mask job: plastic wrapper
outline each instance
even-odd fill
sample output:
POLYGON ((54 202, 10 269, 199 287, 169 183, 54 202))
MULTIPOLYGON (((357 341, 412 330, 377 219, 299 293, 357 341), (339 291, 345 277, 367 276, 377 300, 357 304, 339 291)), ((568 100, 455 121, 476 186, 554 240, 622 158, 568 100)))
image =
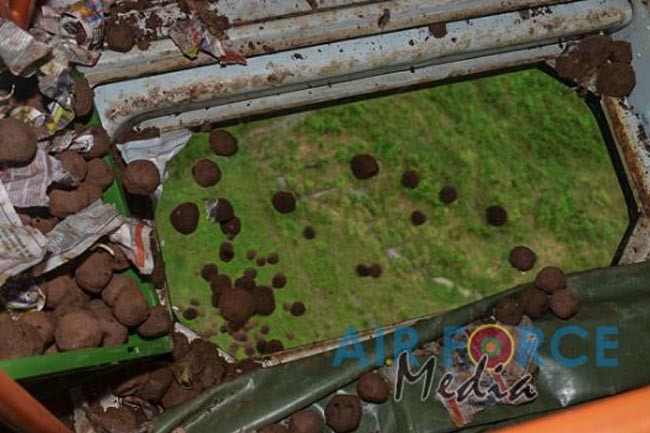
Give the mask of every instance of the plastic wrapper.
POLYGON ((113 233, 108 237, 111 241, 119 245, 131 263, 138 268, 140 274, 149 275, 152 273, 154 266, 154 260, 151 248, 151 237, 152 229, 150 223, 140 220, 129 218, 113 233))
POLYGON ((0 57, 4 63, 14 75, 23 75, 31 72, 31 67, 50 53, 51 47, 35 38, 29 33, 23 30, 11 21, 0 18, 0 57))
POLYGON ((91 131, 85 131, 80 134, 72 130, 65 130, 53 136, 51 140, 45 146, 48 152, 59 153, 65 150, 72 150, 84 153, 88 152, 94 146, 94 137, 91 131))
POLYGON ((24 226, 14 209, 9 199, 9 197, 2 182, 0 180, 0 286, 2 286, 9 278, 18 274, 34 265, 42 260, 46 251, 47 239, 35 228, 24 226))
POLYGON ((47 272, 77 257, 86 251, 102 237, 115 231, 124 223, 124 219, 113 205, 104 204, 100 199, 80 212, 66 218, 57 225, 47 236, 47 247, 48 257, 34 269, 34 274, 39 275, 47 272))
POLYGON ((49 198, 47 194, 48 187, 54 182, 73 185, 74 181, 70 174, 65 171, 60 161, 46 153, 46 152, 39 147, 33 160, 27 165, 20 167, 7 167, 0 170, 0 179, 3 182, 10 201, 14 207, 25 208, 47 206, 49 203, 49 198))
MULTIPOLYGON (((546 338, 540 339, 536 385, 538 396, 533 402, 516 406, 494 405, 476 414, 471 423, 462 429, 455 425, 444 405, 437 399, 435 390, 445 369, 436 367, 431 396, 422 400, 422 381, 405 386, 402 400, 397 402, 392 398, 380 405, 364 404, 362 421, 356 433, 401 433, 405 432, 426 433, 457 431, 478 432, 540 416, 547 412, 640 387, 650 382, 649 354, 644 344, 650 322, 650 301, 647 296, 647 282, 650 278, 650 263, 608 268, 571 275, 567 284, 579 295, 580 308, 576 317, 564 322, 549 314, 534 323, 546 338), (561 355, 569 360, 584 356, 588 360, 583 364, 571 367, 560 361, 551 348, 552 335, 568 327, 580 327, 586 334, 568 336, 561 346, 561 355), (598 337, 598 329, 616 329, 616 349, 603 352, 610 358, 617 358, 616 366, 598 365, 599 351, 604 349, 598 337)), ((169 410, 156 419, 148 431, 167 433, 175 430, 189 433, 210 432, 230 433, 254 430, 287 417, 297 411, 310 406, 321 412, 332 394, 341 390, 355 394, 356 378, 363 372, 372 369, 374 365, 364 365, 355 359, 344 360, 340 365, 335 365, 337 343, 296 349, 276 356, 274 362, 281 362, 277 367, 261 369, 206 392, 190 403, 169 410), (315 352, 319 354, 300 359, 302 355, 315 352), (299 359, 293 362, 281 363, 288 358, 299 359)), ((423 343, 442 339, 446 326, 462 326, 490 315, 495 304, 501 298, 515 294, 525 287, 519 287, 435 317, 422 318, 411 324, 423 343)), ((360 343, 366 356, 372 361, 383 347, 385 357, 395 357, 392 348, 396 333, 381 336, 382 346, 376 337, 360 343)))

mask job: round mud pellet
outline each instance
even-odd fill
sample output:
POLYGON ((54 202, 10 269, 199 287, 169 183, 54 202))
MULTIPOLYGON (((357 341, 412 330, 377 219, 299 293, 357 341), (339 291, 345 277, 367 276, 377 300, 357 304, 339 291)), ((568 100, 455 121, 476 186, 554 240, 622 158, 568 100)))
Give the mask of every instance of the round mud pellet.
POLYGON ((414 226, 419 226, 425 223, 427 218, 426 219, 426 215, 421 210, 416 210, 411 213, 411 214, 410 218, 411 222, 414 226))
POLYGON ((235 216, 231 219, 225 222, 221 223, 221 231, 226 235, 234 237, 238 235, 241 231, 241 219, 235 216))
POLYGON ((213 263, 205 264, 201 271, 201 277, 205 280, 209 282, 213 280, 218 274, 219 276, 219 271, 217 265, 213 263))
POLYGON ((223 242, 220 247, 219 254, 220 259, 224 262, 229 262, 234 258, 235 254, 234 247, 232 243, 230 242, 223 242))
POLYGON ((99 321, 92 313, 85 311, 76 311, 64 315, 58 322, 55 333, 55 339, 58 349, 62 351, 66 351, 96 347, 101 344, 103 332, 99 321))
POLYGON ((402 186, 406 188, 414 189, 419 185, 420 181, 420 176, 418 172, 414 170, 408 170, 403 173, 401 181, 402 186))
POLYGON ((371 264, 369 268, 369 275, 373 278, 379 278, 383 273, 383 269, 381 265, 377 264, 371 264))
POLYGON ((187 320, 193 320, 197 318, 199 314, 198 313, 197 309, 193 308, 187 308, 183 313, 183 317, 187 320))
POLYGON ((296 207, 296 200, 292 192, 286 191, 279 191, 274 194, 271 201, 273 206, 278 212, 282 214, 286 214, 290 213, 294 211, 296 207))
POLYGON ((139 289, 124 289, 119 294, 116 299, 113 309, 113 313, 119 322, 128 327, 136 327, 145 321, 148 317, 150 313, 150 309, 144 296, 139 289))
POLYGON ((442 203, 447 204, 452 204, 457 200, 458 196, 458 192, 456 187, 451 185, 446 185, 440 190, 439 194, 439 198, 442 203))
POLYGON ((266 265, 266 259, 267 258, 259 256, 261 257, 257 257, 256 262, 257 265, 261 267, 266 265))
POLYGON ((220 156, 231 156, 237 153, 238 149, 238 144, 236 138, 231 134, 227 131, 223 130, 216 130, 211 132, 209 137, 210 145, 210 149, 216 154, 220 156))
POLYGON ((67 191, 56 189, 49 192, 49 213, 55 217, 63 219, 80 211, 89 205, 87 195, 79 190, 67 191))
POLYGON ((624 97, 630 95, 636 85, 636 75, 632 65, 625 63, 611 63, 605 65, 598 71, 596 83, 597 91, 603 95, 615 97, 624 97))
POLYGON ((535 286, 547 293, 551 294, 557 290, 562 289, 566 287, 566 277, 562 269, 554 266, 549 266, 542 269, 537 275, 534 282, 535 286))
POLYGON ((182 234, 187 235, 193 233, 197 227, 199 219, 199 210, 195 203, 183 203, 175 208, 170 215, 170 221, 175 230, 182 234))
POLYGON ((195 163, 192 169, 192 174, 197 184, 203 187, 210 187, 216 185, 221 179, 221 171, 216 163, 208 159, 201 159, 195 163))
POLYGON ((276 306, 275 301, 273 290, 269 287, 263 286, 258 286, 253 289, 252 293, 254 297, 255 301, 256 309, 256 314, 263 316, 268 316, 272 314, 275 310, 276 306))
POLYGON ((274 265, 278 263, 279 261, 279 255, 276 253, 270 253, 266 258, 267 263, 271 265, 274 265))
POLYGON ((285 275, 281 273, 276 273, 272 279, 272 287, 278 289, 284 288, 286 286, 287 280, 286 276, 285 275))
POLYGON ((235 280, 234 285, 235 287, 240 288, 246 289, 250 291, 254 290, 256 288, 256 284, 255 280, 244 275, 244 276, 241 277, 235 280))
MULTIPOLYGON (((287 433, 290 431, 284 425, 280 424, 272 424, 266 426, 259 430, 259 433, 287 433)), ((254 355, 254 351, 252 347, 250 349, 254 355)), ((248 352, 248 348, 244 348, 247 350, 248 352)))
POLYGON ((15 359, 40 354, 43 350, 44 345, 38 332, 35 328, 25 323, 11 319, 8 314, 3 314, 0 323, 0 359, 4 360, 11 359, 15 359))
POLYGON ((105 35, 105 39, 110 50, 121 52, 128 52, 134 47, 136 40, 135 29, 129 23, 123 22, 111 22, 106 26, 105 35))
POLYGON ((84 155, 86 159, 90 159, 101 158, 107 154, 111 146, 110 138, 108 134, 104 128, 100 125, 94 125, 90 130, 92 134, 93 138, 93 145, 84 155))
POLYGON ((86 161, 80 153, 73 151, 68 150, 58 154, 57 157, 66 171, 69 172, 76 181, 80 182, 84 180, 86 176, 88 171, 88 167, 86 161))
POLYGON ((311 226, 306 226, 303 231, 303 237, 308 240, 312 240, 316 237, 316 233, 315 229, 311 226))
POLYGON ((545 292, 535 287, 530 287, 521 292, 518 298, 518 303, 522 307, 524 314, 533 319, 541 318, 545 314, 549 307, 549 297, 545 292))
POLYGON ((248 290, 236 288, 230 290, 226 290, 222 293, 219 304, 221 314, 225 320, 243 325, 255 314, 256 309, 256 305, 254 297, 248 290))
POLYGON ((94 92, 86 79, 82 77, 74 80, 74 86, 73 90, 74 94, 74 111, 76 117, 83 117, 88 115, 93 110, 94 102, 93 104, 94 92))
POLYGON ((368 154, 358 154, 353 157, 350 162, 350 167, 354 176, 358 179, 362 180, 370 178, 378 174, 379 170, 378 164, 376 160, 372 155, 368 154))
POLYGON ((507 223, 508 219, 508 215, 506 210, 502 206, 494 205, 496 206, 491 206, 486 209, 486 219, 489 225, 498 227, 502 226, 507 223))
POLYGON ((256 252, 253 250, 248 250, 246 254, 246 258, 249 260, 251 260, 255 259, 256 255, 256 252))
POLYGON ((519 245, 514 247, 510 252, 509 257, 509 261, 512 267, 518 270, 523 271, 527 271, 533 268, 535 264, 536 260, 536 254, 529 248, 523 245, 519 245))
POLYGON ((169 311, 163 306, 156 306, 151 308, 149 316, 142 324, 138 326, 137 331, 139 335, 145 338, 154 338, 169 334, 173 327, 173 322, 169 311))
POLYGON ((280 352, 284 350, 284 346, 282 342, 281 341, 276 339, 273 339, 263 344, 263 350, 265 354, 270 354, 280 352))
POLYGON ((268 325, 263 325, 260 329, 260 333, 264 335, 268 334, 270 331, 270 329, 268 325))
POLYGON ((20 322, 30 326, 36 330, 44 347, 49 346, 54 340, 54 336, 56 321, 52 315, 43 311, 31 311, 19 317, 20 322))
POLYGON ((108 306, 114 306, 116 300, 120 293, 125 289, 130 290, 138 290, 137 284, 134 280, 127 276, 123 275, 113 275, 109 283, 101 293, 102 299, 108 306))
POLYGON ((161 180, 159 171, 155 164, 148 160, 136 160, 128 164, 122 173, 122 182, 125 189, 130 193, 134 195, 147 196, 153 194, 158 187, 161 180))
POLYGON ((325 408, 325 416, 327 425, 336 433, 344 433, 351 432, 357 429, 361 420, 362 412, 361 403, 359 397, 352 395, 338 394, 331 398, 325 408))
POLYGON ((174 332, 172 335, 173 350, 172 351, 172 358, 176 361, 181 359, 188 353, 190 349, 189 342, 187 338, 184 334, 178 332, 174 332))
POLYGON ((302 302, 298 301, 299 302, 294 302, 291 306, 290 311, 293 316, 299 317, 305 314, 306 310, 306 306, 302 302))
POLYGON ((21 164, 27 163, 33 159, 36 153, 38 138, 32 127, 21 121, 11 118, 0 119, 0 163, 21 164))
POLYGON ((584 37, 577 45, 575 55, 579 56, 582 62, 588 65, 592 69, 596 68, 604 64, 610 56, 612 48, 612 41, 608 36, 597 34, 584 37))
POLYGON ((307 409, 294 413, 289 420, 289 433, 322 433, 324 429, 324 421, 320 413, 309 409, 307 409))
POLYGON ((93 158, 88 163, 88 171, 86 181, 87 182, 94 184, 104 190, 110 186, 113 182, 115 178, 112 171, 104 160, 97 158, 93 158))
POLYGON ((376 373, 367 372, 361 375, 357 383, 357 395, 363 400, 372 403, 382 403, 388 400, 390 393, 390 388, 387 382, 380 374, 376 373))
POLYGON ((223 223, 233 219, 235 216, 234 209, 232 205, 228 199, 220 197, 210 212, 212 217, 216 222, 223 223))
POLYGON ((370 267, 364 264, 360 264, 356 266, 355 270, 358 276, 362 277, 366 277, 370 276, 370 267))
POLYGON ((255 279, 257 276, 257 271, 255 268, 249 267, 251 268, 247 268, 244 272, 244 275, 250 279, 255 280, 255 279))
POLYGON ((631 63, 633 59, 633 55, 632 48, 630 43, 626 41, 614 41, 611 45, 609 60, 613 63, 631 63))
POLYGON ((578 299, 575 293, 571 290, 566 288, 555 291, 552 295, 550 301, 550 308, 554 315, 559 318, 564 320, 569 319, 576 315, 578 311, 578 299))
POLYGON ((495 316, 498 321, 504 324, 509 325, 516 326, 521 322, 523 315, 523 309, 519 304, 516 299, 508 297, 509 298, 505 298, 498 302, 495 308, 495 316))
POLYGON ((80 287, 90 293, 95 294, 99 294, 109 283, 113 277, 112 258, 106 251, 98 250, 85 257, 75 271, 75 280, 80 287))

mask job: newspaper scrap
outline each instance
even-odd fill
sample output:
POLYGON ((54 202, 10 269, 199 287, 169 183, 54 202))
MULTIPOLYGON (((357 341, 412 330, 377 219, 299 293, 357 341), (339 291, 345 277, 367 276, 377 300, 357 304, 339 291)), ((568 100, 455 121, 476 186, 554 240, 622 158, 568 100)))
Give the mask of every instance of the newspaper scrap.
POLYGON ((169 36, 179 48, 184 55, 191 59, 197 58, 200 52, 204 52, 216 58, 223 64, 247 64, 246 58, 241 54, 232 49, 230 41, 226 39, 223 40, 209 32, 205 26, 195 14, 192 17, 179 19, 169 30, 169 36))
MULTIPOLYGON (((451 354, 451 365, 446 368, 445 375, 449 376, 448 389, 458 389, 469 382, 475 383, 481 389, 487 391, 479 395, 472 393, 462 396, 456 393, 443 397, 439 391, 435 396, 443 403, 455 425, 459 428, 470 423, 476 414, 495 405, 520 405, 533 401, 538 397, 533 375, 536 369, 535 356, 538 344, 538 337, 531 330, 534 324, 526 316, 519 326, 508 326, 492 323, 475 322, 460 329, 453 335, 453 350, 451 354), (513 390, 526 391, 520 393, 513 390)), ((444 375, 441 384, 445 381, 444 375)))
POLYGON ((45 146, 48 152, 59 153, 68 150, 79 151, 77 152, 86 153, 94 146, 94 136, 91 130, 85 130, 79 133, 73 130, 67 129, 56 134, 52 138, 45 146))
POLYGON ((64 169, 60 161, 50 155, 39 147, 33 160, 27 165, 20 167, 3 167, 0 164, 0 180, 3 182, 11 204, 15 207, 24 208, 46 206, 49 204, 49 198, 47 194, 48 187, 53 183, 58 183, 71 185, 75 183, 75 179, 64 169))
POLYGON ((0 18, 0 58, 14 75, 23 75, 32 72, 30 68, 46 56, 51 52, 51 47, 44 43, 38 40, 32 35, 22 29, 11 21, 0 18))
POLYGON ((47 239, 35 228, 23 225, 11 203, 3 183, 0 180, 0 286, 4 285, 8 278, 16 275, 38 263, 42 260, 46 252, 47 239))
POLYGON ((47 246, 48 256, 44 261, 34 268, 34 275, 41 275, 81 255, 102 237, 108 235, 118 229, 124 222, 124 218, 113 205, 104 204, 100 199, 80 212, 66 218, 55 227, 47 236, 47 246))
POLYGON ((151 248, 151 238, 152 228, 150 223, 137 219, 129 218, 112 234, 109 236, 109 240, 117 244, 122 250, 130 261, 137 267, 141 274, 149 275, 153 272, 154 264, 153 254, 151 248))
MULTIPOLYGON (((138 160, 148 160, 155 164, 159 171, 162 181, 167 179, 168 174, 166 169, 167 163, 179 153, 187 144, 192 134, 190 130, 184 129, 166 134, 150 139, 132 141, 122 144, 117 144, 117 147, 126 163, 138 160)), ((158 198, 162 191, 162 182, 155 193, 158 198)))

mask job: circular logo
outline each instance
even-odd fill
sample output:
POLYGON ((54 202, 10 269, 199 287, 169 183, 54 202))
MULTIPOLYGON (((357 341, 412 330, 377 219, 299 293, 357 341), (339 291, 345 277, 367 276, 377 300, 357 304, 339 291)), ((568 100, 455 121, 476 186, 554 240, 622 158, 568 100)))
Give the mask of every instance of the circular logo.
POLYGON ((515 350, 513 337, 507 329, 499 325, 493 324, 488 324, 477 327, 471 334, 468 340, 468 344, 467 349, 469 356, 473 363, 477 364, 483 356, 487 356, 486 370, 493 370, 500 364, 506 365, 512 360, 515 350))

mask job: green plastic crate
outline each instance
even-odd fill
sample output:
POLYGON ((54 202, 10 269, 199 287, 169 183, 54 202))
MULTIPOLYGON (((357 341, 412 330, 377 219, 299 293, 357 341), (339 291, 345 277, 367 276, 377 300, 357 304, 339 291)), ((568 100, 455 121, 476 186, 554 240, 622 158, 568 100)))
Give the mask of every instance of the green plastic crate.
MULTIPOLYGON (((81 370, 101 368, 114 364, 169 353, 172 349, 172 342, 169 336, 160 337, 155 339, 142 339, 138 334, 129 335, 126 343, 119 346, 85 349, 48 355, 42 355, 10 360, 0 361, 0 367, 11 377, 15 379, 27 379, 56 374, 76 372, 81 370)), ((115 205, 118 210, 124 215, 128 215, 128 209, 124 195, 116 175, 116 180, 103 195, 104 201, 115 205)), ((142 280, 134 270, 130 269, 124 274, 135 279, 150 305, 155 305, 159 304, 153 285, 142 280)), ((105 160, 115 172, 115 165, 110 157, 106 157, 105 160)))

